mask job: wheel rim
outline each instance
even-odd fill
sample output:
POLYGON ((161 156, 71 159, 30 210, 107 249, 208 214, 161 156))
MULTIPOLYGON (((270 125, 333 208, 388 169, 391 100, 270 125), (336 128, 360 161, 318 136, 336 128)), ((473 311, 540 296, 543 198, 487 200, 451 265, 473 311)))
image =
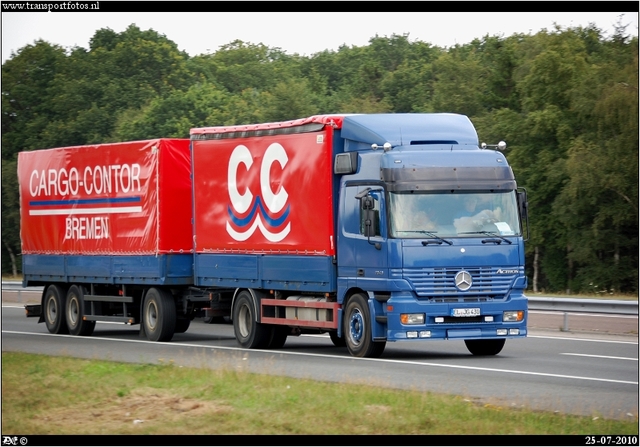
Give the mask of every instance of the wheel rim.
POLYGON ((71 325, 75 326, 77 323, 79 315, 79 306, 76 297, 72 297, 69 302, 67 311, 69 322, 71 325))
POLYGON ((364 319, 359 309, 355 309, 351 315, 349 321, 349 333, 351 341, 356 345, 360 344, 362 340, 363 335, 364 331, 364 319))
POLYGON ((158 314, 156 304, 152 302, 148 304, 147 310, 146 319, 148 326, 151 330, 154 330, 157 324, 158 314))
POLYGON ((50 297, 47 302, 47 316, 50 322, 54 322, 57 321, 57 312, 58 314, 57 304, 56 300, 52 297, 50 297))
POLYGON ((244 305, 240 307, 238 317, 238 329, 240 333, 241 337, 245 338, 249 336, 249 330, 251 323, 251 316, 248 307, 244 305))

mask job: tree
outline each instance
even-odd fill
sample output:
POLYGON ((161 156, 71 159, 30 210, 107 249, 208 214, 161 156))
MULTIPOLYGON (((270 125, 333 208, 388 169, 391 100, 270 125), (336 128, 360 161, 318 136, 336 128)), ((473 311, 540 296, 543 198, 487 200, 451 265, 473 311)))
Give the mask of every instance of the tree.
POLYGON ((41 147, 62 146, 114 141, 117 137, 114 133, 120 114, 130 114, 130 109, 141 108, 159 97, 163 97, 178 89, 185 88, 192 82, 193 78, 186 68, 187 54, 178 50, 176 44, 153 30, 143 31, 131 24, 124 32, 118 34, 108 29, 98 30, 91 40, 91 51, 78 47, 70 54, 64 71, 57 74, 51 88, 51 103, 56 113, 41 134, 41 147))
POLYGON ((195 57, 191 69, 205 80, 213 83, 233 94, 239 94, 247 89, 254 88, 262 91, 270 89, 276 85, 284 78, 290 77, 298 69, 297 57, 286 55, 280 48, 270 48, 263 44, 253 44, 244 42, 240 40, 235 40, 230 43, 222 46, 215 53, 195 57))
POLYGON ((462 58, 454 52, 450 51, 441 55, 433 64, 433 97, 425 106, 426 110, 434 112, 452 112, 472 116, 479 115, 485 111, 484 102, 486 83, 488 75, 488 70, 473 53, 462 58))
POLYGON ((1 204, 2 218, 2 225, 1 229, 2 237, 2 272, 11 272, 15 277, 21 269, 20 261, 21 257, 20 226, 20 208, 17 177, 17 162, 15 160, 2 160, 2 200, 1 204))
POLYGON ((405 59, 397 65, 393 71, 389 71, 382 79, 380 87, 384 95, 384 100, 390 104, 391 109, 398 113, 407 113, 423 109, 432 100, 435 77, 433 62, 442 54, 443 50, 421 42, 416 42, 411 44, 405 59))
POLYGON ((619 292, 638 290, 638 125, 638 61, 636 48, 635 57, 624 68, 610 63, 596 69, 610 74, 604 88, 595 90, 601 93, 590 113, 592 128, 575 140, 569 149, 567 163, 568 181, 562 191, 556 206, 565 211, 565 223, 573 250, 569 254, 570 260, 576 264, 575 288, 585 290, 597 285, 600 292, 604 290, 619 292), (566 213, 567 208, 573 212, 566 213))
POLYGON ((191 128, 196 127, 230 124, 229 119, 223 112, 228 104, 230 95, 211 83, 193 85, 185 92, 177 90, 166 96, 153 99, 150 103, 142 108, 132 108, 120 115, 114 134, 116 138, 121 141, 144 139, 173 137, 188 138, 191 128))
POLYGON ((53 103, 54 94, 52 87, 56 75, 66 69, 66 58, 65 51, 61 47, 39 40, 32 45, 28 45, 19 50, 16 54, 2 65, 2 159, 11 159, 19 150, 38 148, 37 137, 56 115, 53 103))
POLYGON ((264 97, 263 103, 265 106, 262 116, 264 120, 270 122, 291 120, 305 117, 317 114, 319 109, 316 97, 309 88, 306 80, 302 79, 293 79, 288 81, 279 83, 271 90, 263 93, 264 97))

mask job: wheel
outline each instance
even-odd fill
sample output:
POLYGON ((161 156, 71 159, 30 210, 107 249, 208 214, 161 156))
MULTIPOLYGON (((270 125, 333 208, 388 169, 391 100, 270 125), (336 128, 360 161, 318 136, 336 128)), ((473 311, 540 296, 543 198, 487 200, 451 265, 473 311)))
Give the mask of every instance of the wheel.
POLYGON ((344 338, 348 349, 351 355, 358 357, 379 357, 383 352, 387 342, 375 342, 372 340, 371 327, 371 320, 367 300, 365 296, 361 294, 355 294, 349 300, 345 309, 344 328, 344 338))
POLYGON ((86 321, 82 319, 90 309, 87 308, 88 304, 84 299, 85 289, 81 286, 74 285, 69 288, 66 297, 66 322, 70 335, 88 336, 92 334, 94 330, 96 322, 94 321, 86 321))
POLYGON ((285 326, 271 325, 271 333, 270 340, 266 347, 269 349, 278 349, 282 348, 285 344, 288 336, 291 330, 289 326, 285 326))
POLYGON ((465 340, 465 344, 470 353, 477 356, 484 356, 497 355, 503 348, 505 344, 506 339, 488 339, 484 340, 465 340))
POLYGON ((204 317, 203 321, 207 324, 225 324, 229 321, 225 318, 227 317, 219 316, 211 316, 209 317, 204 317))
POLYGON ((346 341, 344 337, 345 336, 339 337, 338 338, 337 331, 330 331, 329 334, 331 340, 335 347, 345 347, 346 345, 346 341))
POLYGON ((271 331, 267 326, 256 321, 256 312, 251 294, 247 291, 241 291, 236 298, 233 309, 233 323, 235 336, 239 344, 244 348, 252 349, 255 348, 263 348, 269 345, 271 341, 271 331))
POLYGON ((176 325, 174 333, 183 333, 187 331, 190 326, 191 320, 187 318, 178 318, 176 321, 176 325))
POLYGON ((65 296, 65 290, 59 286, 52 284, 46 290, 43 302, 44 319, 49 332, 53 334, 68 334, 68 329, 65 317, 65 305, 66 301, 65 296))
POLYGON ((143 319, 142 323, 148 340, 153 341, 170 341, 175 332, 177 319, 175 302, 172 295, 165 290, 154 288, 150 288, 145 295, 143 306, 143 319))

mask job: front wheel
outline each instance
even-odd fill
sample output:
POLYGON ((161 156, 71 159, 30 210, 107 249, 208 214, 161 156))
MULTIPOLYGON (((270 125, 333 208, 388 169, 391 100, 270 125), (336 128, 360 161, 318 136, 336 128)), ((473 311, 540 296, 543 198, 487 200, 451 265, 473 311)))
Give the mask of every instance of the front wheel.
POLYGON ((70 335, 88 336, 93 333, 96 323, 95 321, 87 321, 83 319, 89 309, 87 308, 87 304, 84 299, 84 288, 81 286, 73 285, 68 290, 66 298, 66 320, 70 335))
POLYGON ((172 295, 163 289, 152 288, 147 291, 143 305, 143 319, 142 323, 148 340, 153 341, 170 341, 175 333, 177 319, 175 302, 172 295))
POLYGON ((329 334, 331 340, 335 347, 345 347, 346 345, 346 341, 344 336, 338 338, 337 331, 330 331, 329 334))
POLYGON ((43 306, 44 318, 48 331, 53 334, 68 334, 68 329, 65 317, 65 309, 66 305, 65 290, 58 285, 52 284, 46 290, 43 302, 43 306))
POLYGON ((267 347, 271 342, 273 335, 269 327, 256 321, 257 317, 253 298, 249 291, 241 291, 236 298, 233 309, 233 323, 235 336, 241 347, 249 349, 267 347))
POLYGON ((497 355, 503 348, 505 344, 506 339, 490 339, 480 340, 477 339, 473 340, 465 340, 465 344, 470 353, 477 356, 486 356, 497 355))
POLYGON ((358 357, 370 357, 368 358, 380 357, 386 347, 386 342, 377 342, 373 341, 371 331, 371 320, 367 298, 362 294, 355 294, 349 300, 345 309, 344 328, 344 338, 348 349, 351 355, 358 357))

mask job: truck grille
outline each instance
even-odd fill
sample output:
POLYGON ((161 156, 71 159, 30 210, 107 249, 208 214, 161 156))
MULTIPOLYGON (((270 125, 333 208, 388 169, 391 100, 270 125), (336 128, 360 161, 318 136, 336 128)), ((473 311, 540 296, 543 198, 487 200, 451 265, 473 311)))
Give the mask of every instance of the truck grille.
POLYGON ((391 277, 406 280, 410 283, 419 297, 428 298, 443 302, 457 302, 462 301, 467 302, 505 299, 508 292, 516 277, 523 274, 523 270, 517 274, 498 274, 500 267, 475 267, 469 268, 458 267, 454 268, 408 268, 391 270, 391 277), (473 283, 470 289, 463 292, 458 290, 455 284, 455 275, 462 270, 469 272, 473 279, 473 283))

